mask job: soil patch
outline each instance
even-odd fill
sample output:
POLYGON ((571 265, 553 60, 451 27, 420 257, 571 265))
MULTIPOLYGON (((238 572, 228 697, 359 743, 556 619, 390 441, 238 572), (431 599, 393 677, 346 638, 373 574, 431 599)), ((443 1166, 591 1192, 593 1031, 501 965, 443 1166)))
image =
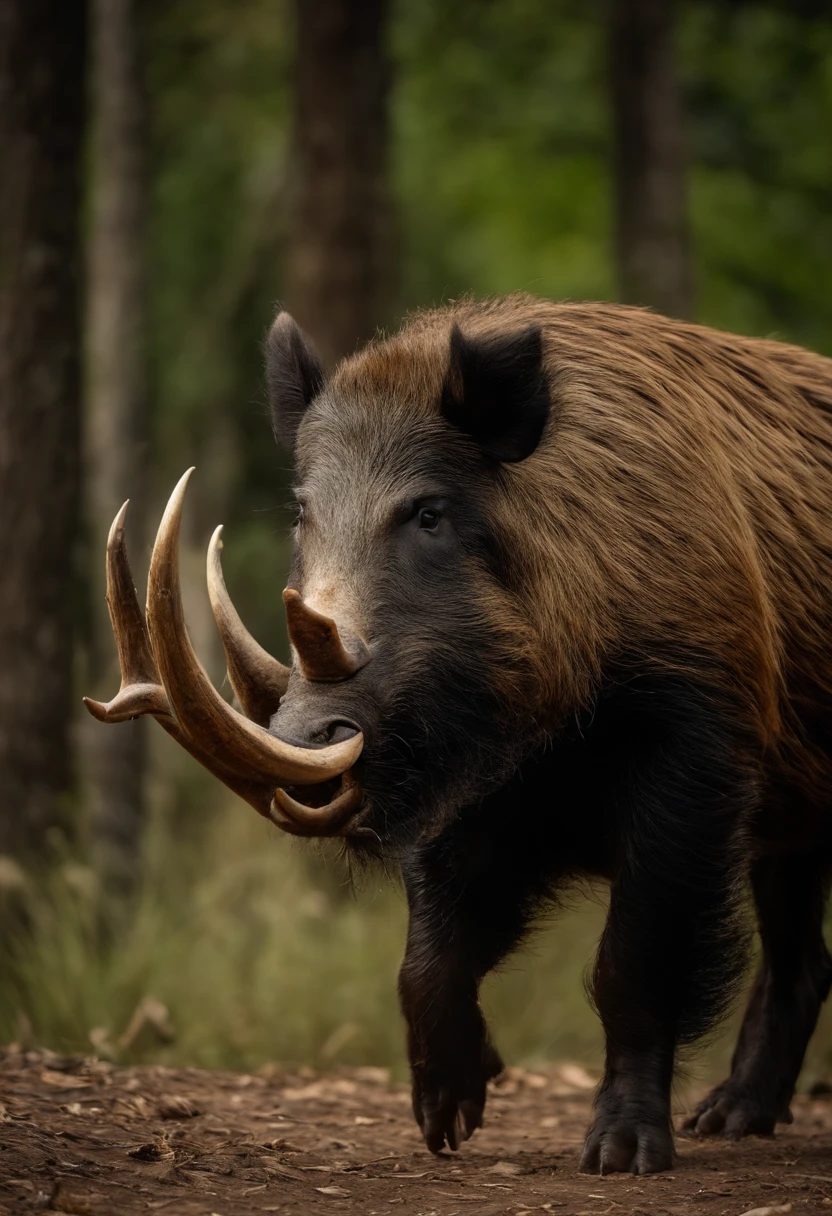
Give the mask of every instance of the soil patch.
POLYGON ((738 1144, 678 1138, 678 1162, 671 1175, 587 1177, 577 1172, 579 1150, 590 1112, 592 1079, 574 1065, 539 1074, 513 1069, 492 1088, 485 1127, 456 1154, 431 1155, 420 1143, 405 1087, 390 1083, 384 1070, 359 1069, 327 1074, 266 1069, 254 1075, 156 1067, 116 1068, 102 1061, 7 1049, 0 1059, 0 1215, 11 1216, 38 1211, 94 1216, 242 1216, 348 1212, 371 1216, 496 1216, 549 1212, 571 1216, 662 1216, 666 1213, 736 1216, 758 1207, 801 1214, 832 1211, 832 1100, 801 1097, 794 1102, 794 1122, 771 1139, 751 1138, 738 1144))

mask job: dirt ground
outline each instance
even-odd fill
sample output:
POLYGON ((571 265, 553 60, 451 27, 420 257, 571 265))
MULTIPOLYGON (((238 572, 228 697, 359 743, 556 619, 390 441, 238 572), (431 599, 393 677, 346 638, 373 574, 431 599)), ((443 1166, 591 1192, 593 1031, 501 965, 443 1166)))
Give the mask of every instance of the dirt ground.
POLYGON ((492 1089, 485 1128, 457 1154, 430 1155, 420 1143, 404 1086, 390 1084, 383 1070, 360 1069, 322 1075, 266 1070, 250 1075, 155 1067, 117 1068, 101 1061, 8 1049, 0 1057, 0 1213, 5 1216, 41 1211, 94 1216, 129 1216, 158 1212, 171 1216, 248 1216, 258 1213, 334 1213, 498 1216, 552 1211, 566 1216, 683 1213, 736 1216, 755 1208, 799 1214, 832 1210, 832 1099, 799 1097, 794 1104, 795 1122, 772 1139, 751 1139, 739 1144, 678 1138, 678 1163, 671 1174, 640 1178, 630 1176, 590 1177, 577 1174, 578 1151, 590 1110, 592 1078, 574 1064, 543 1074, 512 1070, 492 1089))

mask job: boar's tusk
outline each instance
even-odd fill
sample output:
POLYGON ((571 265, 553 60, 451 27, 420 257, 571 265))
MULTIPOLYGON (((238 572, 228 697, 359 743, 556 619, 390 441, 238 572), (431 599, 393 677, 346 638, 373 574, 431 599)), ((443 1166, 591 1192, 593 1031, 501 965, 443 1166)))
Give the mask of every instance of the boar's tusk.
POLYGON ((356 761, 364 743, 361 735, 316 750, 286 744, 232 708, 214 688, 193 649, 185 626, 180 587, 178 553, 182 509, 188 481, 193 470, 187 471, 172 493, 159 528, 151 559, 148 582, 147 619, 154 658, 171 705, 181 727, 224 767, 244 777, 272 780, 276 783, 315 784, 341 774, 356 761))
POLYGON ((352 639, 349 651, 341 639, 336 622, 306 605, 297 590, 287 588, 283 594, 290 639, 296 651, 302 674, 308 680, 334 682, 345 679, 353 675, 365 665, 370 657, 367 648, 361 639, 352 639))
POLYGON ((223 575, 220 554, 223 546, 221 525, 215 530, 208 549, 207 566, 207 583, 212 610, 225 651, 229 680, 246 716, 262 727, 267 727, 287 687, 290 670, 262 648, 246 629, 229 596, 223 575))
POLYGON ((311 807, 297 801, 282 788, 275 790, 270 816, 277 825, 290 834, 309 836, 331 836, 339 834, 340 830, 352 817, 362 801, 361 787, 346 773, 342 779, 342 790, 330 803, 320 807, 311 807))

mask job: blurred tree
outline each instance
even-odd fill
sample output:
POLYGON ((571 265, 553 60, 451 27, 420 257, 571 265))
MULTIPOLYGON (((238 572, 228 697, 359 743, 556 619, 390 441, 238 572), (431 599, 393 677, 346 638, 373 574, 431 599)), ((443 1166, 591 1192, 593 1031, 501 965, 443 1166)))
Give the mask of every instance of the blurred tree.
POLYGON ((693 281, 686 199, 686 158, 681 99, 674 58, 674 6, 671 0, 609 0, 609 79, 612 106, 615 213, 615 241, 621 297, 626 302, 648 305, 673 316, 688 317, 693 312, 693 281))
MULTIPOLYGON (((104 594, 103 557, 109 525, 126 495, 130 495, 129 528, 133 552, 143 553, 149 431, 146 380, 146 165, 147 121, 143 53, 139 20, 140 0, 94 0, 91 7, 93 135, 88 263, 86 438, 86 489, 92 559, 91 579, 93 596, 88 682, 93 694, 109 700, 120 681, 118 660, 112 640, 104 594)), ((140 719, 108 732, 90 720, 84 731, 84 782, 88 796, 92 855, 106 888, 128 892, 136 876, 143 814, 147 724, 140 719)))
POLYGON ((550 297, 609 298, 613 290, 608 241, 610 222, 610 172, 604 43, 597 5, 574 0, 514 0, 510 3, 484 3, 480 0, 421 0, 394 6, 393 172, 402 230, 402 307, 431 304, 462 293, 487 294, 526 290, 550 297))
POLYGON ((390 204, 388 178, 388 114, 389 67, 386 46, 388 1, 380 0, 295 0, 296 44, 293 127, 290 154, 290 230, 288 235, 285 300, 301 326, 310 333, 327 365, 352 352, 383 318, 391 277, 390 204))
POLYGON ((71 829, 68 795, 71 773, 69 732, 73 660, 73 565, 77 537, 80 448, 80 373, 79 222, 84 115, 86 16, 85 0, 0 0, 0 239, 0 548, 4 558, 0 583, 0 850, 30 861, 44 858, 51 843, 71 829))

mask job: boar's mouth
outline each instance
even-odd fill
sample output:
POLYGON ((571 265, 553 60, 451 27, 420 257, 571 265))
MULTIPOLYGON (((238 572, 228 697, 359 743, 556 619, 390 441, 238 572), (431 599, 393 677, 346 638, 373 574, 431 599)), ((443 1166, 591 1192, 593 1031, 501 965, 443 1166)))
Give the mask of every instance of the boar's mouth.
MULTIPOLYGON (((266 817, 290 834, 312 836, 348 835, 363 793, 352 769, 363 748, 362 733, 322 747, 302 747, 279 739, 266 728, 287 688, 290 670, 270 655, 248 634, 227 593, 220 562, 221 528, 216 529, 208 551, 207 580, 213 613, 224 646, 230 683, 243 712, 238 711, 218 694, 194 651, 185 624, 179 576, 179 541, 183 503, 192 468, 183 476, 171 496, 158 531, 150 562, 145 623, 137 597, 127 555, 124 530, 127 502, 113 521, 107 544, 107 601, 118 651, 122 677, 120 691, 106 704, 84 697, 89 712, 101 722, 117 723, 142 715, 154 716, 171 736, 216 777, 266 817)), ((306 609, 295 591, 291 596, 290 633, 305 626, 304 661, 322 678, 342 679, 366 660, 366 656, 347 654, 334 623, 306 609)))
MULTIPOLYGON (((351 773, 347 772, 340 777, 315 786, 305 787, 288 786, 276 789, 271 808, 271 818, 289 834, 330 836, 340 834, 353 818, 361 805, 363 794, 360 784, 351 773)), ((368 830, 357 827, 347 833, 352 836, 366 834, 368 830)))

